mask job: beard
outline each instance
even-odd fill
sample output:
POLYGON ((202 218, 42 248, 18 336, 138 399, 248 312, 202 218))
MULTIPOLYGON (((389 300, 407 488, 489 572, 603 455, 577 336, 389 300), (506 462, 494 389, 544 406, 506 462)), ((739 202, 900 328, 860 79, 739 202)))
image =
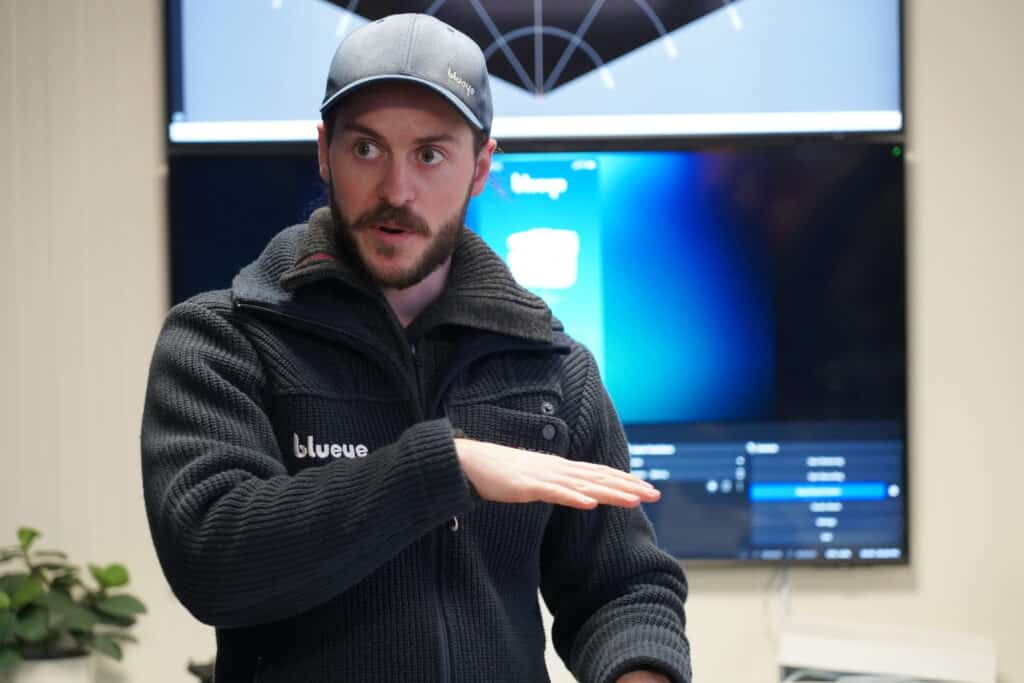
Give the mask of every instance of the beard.
MULTIPOLYGON (((471 195, 471 184, 460 209, 453 217, 439 225, 431 239, 431 228, 424 219, 406 207, 396 207, 384 202, 351 221, 345 219, 333 188, 333 175, 328 182, 329 205, 334 222, 338 246, 364 274, 372 283, 381 288, 401 290, 416 285, 448 261, 454 252, 460 231, 464 223, 471 195), (374 267, 371 255, 362 253, 364 248, 356 238, 357 232, 375 230, 375 226, 384 222, 398 224, 413 235, 420 235, 428 239, 426 246, 416 261, 409 266, 396 271, 386 271, 374 267)), ((395 256, 402 247, 389 244, 378 243, 365 247, 381 258, 389 259, 395 256)))

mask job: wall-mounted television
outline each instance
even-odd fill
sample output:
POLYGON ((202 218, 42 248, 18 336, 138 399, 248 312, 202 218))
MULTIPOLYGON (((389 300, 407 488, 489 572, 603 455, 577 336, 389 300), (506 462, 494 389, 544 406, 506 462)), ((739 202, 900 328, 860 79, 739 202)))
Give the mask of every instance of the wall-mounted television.
POLYGON ((360 25, 394 12, 424 12, 438 16, 476 39, 488 57, 496 118, 492 132, 499 139, 585 139, 794 134, 889 133, 902 131, 901 0, 546 0, 542 2, 486 0, 167 0, 169 108, 169 138, 172 143, 202 143, 313 140, 328 66, 338 41, 360 25))
MULTIPOLYGON (((800 143, 684 150, 586 150, 497 154, 487 189, 471 202, 466 221, 506 260, 517 279, 545 300, 571 333, 592 349, 627 432, 633 472, 658 484, 662 500, 646 507, 662 546, 680 559, 753 562, 896 563, 908 561, 906 388, 905 231, 902 147, 888 143, 805 141, 800 143)), ((177 301, 202 290, 227 287, 238 268, 255 258, 274 232, 303 219, 325 200, 313 153, 271 154, 250 149, 238 154, 183 155, 171 157, 170 208, 173 299, 177 301)))

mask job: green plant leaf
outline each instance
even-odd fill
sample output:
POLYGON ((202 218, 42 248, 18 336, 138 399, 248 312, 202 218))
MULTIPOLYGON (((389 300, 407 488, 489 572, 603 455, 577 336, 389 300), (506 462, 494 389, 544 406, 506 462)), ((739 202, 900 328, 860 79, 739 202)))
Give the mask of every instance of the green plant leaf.
POLYGON ((15 631, 19 637, 28 642, 39 642, 47 638, 48 632, 48 612, 44 607, 38 606, 32 606, 27 609, 25 615, 19 619, 15 631))
POLYGON ((26 576, 15 588, 11 597, 12 609, 15 611, 19 611, 25 606, 36 601, 44 593, 44 588, 42 583, 38 579, 26 576))
POLYGON ((0 591, 0 610, 9 610, 11 606, 11 600, 9 595, 5 591, 0 591))
POLYGON ((114 640, 106 635, 96 635, 92 639, 84 640, 83 642, 87 648, 111 657, 116 660, 121 660, 123 656, 121 646, 114 640))
POLYGON ((41 535, 37 530, 27 527, 20 527, 17 533, 20 545, 22 549, 27 551, 35 540, 41 535))
POLYGON ((117 632, 111 632, 103 634, 117 641, 126 642, 136 643, 139 641, 132 635, 127 633, 117 632))
POLYGON ((40 603, 45 605, 50 610, 50 622, 51 628, 58 628, 76 632, 91 632, 98 621, 91 611, 80 605, 67 595, 59 592, 50 592, 41 598, 40 603))
POLYGON ((116 617, 105 613, 94 608, 92 611, 100 624, 116 626, 125 628, 133 626, 136 622, 135 617, 116 617))
POLYGON ((106 614, 116 617, 125 618, 129 618, 146 612, 145 606, 137 599, 130 595, 118 595, 98 600, 95 605, 96 609, 106 614))
POLYGON ((13 667, 21 661, 21 657, 15 649, 11 648, 6 648, 4 649, 0 649, 0 670, 8 669, 13 667))
POLYGON ((77 576, 70 574, 63 574, 52 579, 51 584, 51 591, 62 592, 69 595, 73 587, 79 583, 77 576))
POLYGON ((16 616, 11 612, 2 612, 0 615, 0 644, 6 643, 9 639, 13 639, 13 635, 18 622, 16 616))
POLYGON ((115 563, 107 566, 106 571, 106 575, 108 582, 108 587, 120 587, 129 583, 129 574, 127 569, 124 565, 115 563))
POLYGON ((126 585, 129 580, 128 570, 122 564, 111 564, 106 567, 90 564, 89 569, 93 576, 102 588, 112 588, 126 585))
POLYGON ((29 577, 29 575, 25 573, 9 573, 11 574, 0 575, 0 589, 11 596, 23 580, 29 577))

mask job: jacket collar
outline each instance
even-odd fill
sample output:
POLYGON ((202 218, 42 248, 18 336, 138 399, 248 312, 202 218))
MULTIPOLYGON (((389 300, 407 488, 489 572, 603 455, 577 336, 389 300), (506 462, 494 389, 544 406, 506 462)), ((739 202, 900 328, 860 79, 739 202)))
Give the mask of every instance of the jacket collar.
MULTIPOLYGON (((524 289, 515 281, 504 262, 472 231, 462 227, 453 255, 451 271, 443 294, 415 320, 408 330, 411 337, 418 337, 439 326, 458 325, 539 342, 551 342, 553 325, 560 330, 561 325, 552 319, 550 310, 541 299, 524 289)), ((289 228, 275 238, 257 261, 244 269, 234 281, 235 296, 286 308, 293 304, 309 309, 301 302, 316 283, 334 280, 346 284, 349 294, 367 296, 387 305, 380 293, 336 241, 334 221, 327 207, 314 211, 306 225, 289 228)))

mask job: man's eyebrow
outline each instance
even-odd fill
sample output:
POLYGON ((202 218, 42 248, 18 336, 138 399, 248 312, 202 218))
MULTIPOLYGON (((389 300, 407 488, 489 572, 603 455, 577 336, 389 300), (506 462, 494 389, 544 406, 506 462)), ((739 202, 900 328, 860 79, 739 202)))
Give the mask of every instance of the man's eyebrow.
POLYGON ((353 131, 358 132, 373 138, 382 139, 383 137, 380 133, 367 126, 361 124, 349 122, 345 122, 342 126, 342 131, 353 131))
POLYGON ((453 142, 457 139, 451 133, 442 133, 434 135, 417 138, 416 143, 420 145, 429 144, 440 142, 453 142))
MULTIPOLYGON (((346 122, 342 126, 342 131, 352 131, 360 133, 379 140, 383 140, 384 136, 370 127, 359 123, 346 122)), ((414 141, 418 145, 431 144, 441 142, 453 142, 457 139, 450 133, 440 133, 418 138, 414 141)))

